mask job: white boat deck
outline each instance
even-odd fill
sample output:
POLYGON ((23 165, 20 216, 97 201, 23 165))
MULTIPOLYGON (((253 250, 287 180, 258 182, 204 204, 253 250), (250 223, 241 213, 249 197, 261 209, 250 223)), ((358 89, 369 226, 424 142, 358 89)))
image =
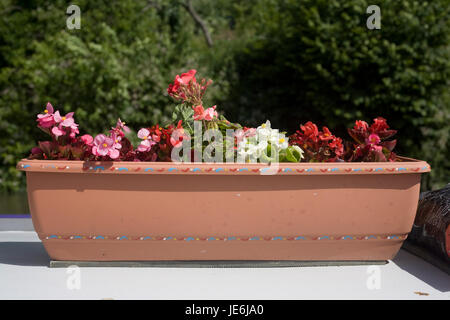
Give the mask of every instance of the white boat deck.
POLYGON ((0 232, 0 299, 420 299, 443 299, 450 300, 450 276, 432 265, 402 249, 394 260, 385 265, 368 266, 316 267, 270 268, 131 268, 111 267, 80 268, 76 271, 65 268, 49 268, 49 258, 34 231, 3 231, 7 227, 14 230, 13 224, 20 221, 5 222, 2 218, 0 232), (79 275, 79 282, 73 279, 75 274, 79 275))

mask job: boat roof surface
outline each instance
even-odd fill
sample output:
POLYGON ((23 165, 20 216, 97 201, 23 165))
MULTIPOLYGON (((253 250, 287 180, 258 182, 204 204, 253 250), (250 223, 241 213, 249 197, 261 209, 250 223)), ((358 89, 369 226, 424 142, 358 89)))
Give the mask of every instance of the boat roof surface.
POLYGON ((384 265, 370 266, 296 267, 290 268, 146 268, 98 267, 93 268, 81 267, 79 271, 80 278, 79 289, 68 284, 74 272, 66 268, 49 268, 49 258, 28 219, 0 219, 0 299, 170 299, 327 299, 450 299, 450 276, 427 262, 403 250, 399 252, 395 259, 384 265), (373 280, 377 273, 379 277, 379 289, 373 280))

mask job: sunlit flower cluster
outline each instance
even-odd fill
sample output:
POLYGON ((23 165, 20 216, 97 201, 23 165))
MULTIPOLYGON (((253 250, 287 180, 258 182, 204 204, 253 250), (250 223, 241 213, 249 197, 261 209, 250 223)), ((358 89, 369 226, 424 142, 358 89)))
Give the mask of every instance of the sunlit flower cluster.
POLYGON ((394 161, 396 157, 395 153, 392 151, 396 144, 396 140, 386 140, 396 134, 397 130, 390 130, 385 118, 379 117, 374 119, 372 124, 370 127, 365 121, 356 121, 354 126, 352 129, 348 129, 349 135, 353 138, 354 142, 349 149, 347 156, 348 156, 347 161, 394 161))
MULTIPOLYGON (((354 127, 347 130, 354 141, 344 143, 342 139, 332 134, 328 128, 324 126, 321 131, 311 120, 300 126, 300 130, 290 136, 273 128, 269 120, 255 128, 242 126, 227 120, 218 110, 216 105, 204 108, 203 95, 212 81, 203 79, 198 82, 195 69, 177 76, 167 89, 168 94, 178 103, 172 116, 172 123, 164 126, 157 124, 141 128, 135 134, 120 118, 110 130, 93 136, 86 134, 79 136, 79 126, 75 121, 73 111, 63 115, 48 102, 43 112, 37 115, 38 128, 51 136, 51 141, 41 141, 31 150, 30 159, 52 159, 98 161, 175 161, 173 152, 182 149, 183 160, 192 161, 198 150, 203 157, 205 149, 215 161, 228 161, 230 158, 238 162, 260 162, 264 163, 305 161, 312 162, 357 161, 395 161, 395 155, 392 151, 397 140, 386 140, 397 132, 389 129, 385 119, 378 116, 370 127, 365 121, 357 120, 354 127), (204 131, 204 136, 198 137, 196 130, 204 131), (133 146, 132 141, 138 141, 137 146, 133 146)), ((205 158, 199 159, 194 161, 211 161, 205 158)))
POLYGON ((59 111, 54 112, 54 109, 50 102, 48 102, 45 109, 43 113, 37 115, 38 126, 45 131, 50 130, 52 134, 58 137, 65 135, 67 135, 71 138, 73 138, 79 133, 78 126, 75 122, 73 117, 74 113, 71 112, 63 116, 61 116, 59 111))
POLYGON ((293 147, 289 146, 289 138, 283 133, 279 132, 279 130, 272 128, 269 120, 268 120, 256 128, 253 132, 252 136, 243 137, 241 142, 238 145, 238 154, 242 162, 255 162, 259 159, 260 162, 277 162, 285 160, 289 153, 294 152, 297 156, 293 162, 299 162, 303 157, 303 150, 297 146, 293 147))

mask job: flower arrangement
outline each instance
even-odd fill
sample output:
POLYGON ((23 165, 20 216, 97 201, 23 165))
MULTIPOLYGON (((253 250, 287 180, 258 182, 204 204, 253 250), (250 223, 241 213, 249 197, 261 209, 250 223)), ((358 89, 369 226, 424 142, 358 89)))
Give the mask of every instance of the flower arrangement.
POLYGON ((301 131, 299 130, 290 137, 291 143, 292 144, 304 149, 306 161, 316 161, 320 162, 324 161, 331 162, 341 160, 343 153, 343 148, 342 139, 332 135, 327 127, 323 127, 322 131, 319 131, 317 126, 310 121, 305 124, 300 126, 301 131))
POLYGON ((138 130, 137 136, 140 140, 139 145, 134 146, 125 134, 132 132, 120 118, 114 127, 109 130, 108 134, 98 134, 94 137, 88 134, 79 136, 79 126, 75 121, 73 111, 63 116, 48 102, 44 111, 37 116, 38 127, 52 138, 48 141, 40 141, 36 147, 32 148, 29 159, 98 161, 152 161, 257 162, 265 163, 286 162, 317 162, 396 161, 396 156, 393 151, 397 140, 389 140, 397 131, 390 129, 385 119, 378 116, 370 126, 365 121, 357 120, 354 127, 347 130, 352 141, 347 141, 335 136, 325 125, 320 131, 317 125, 309 121, 302 125, 296 132, 289 136, 271 127, 271 122, 267 121, 256 128, 247 127, 228 121, 223 115, 219 115, 216 105, 208 107, 203 104, 203 97, 212 80, 196 79, 196 70, 191 70, 176 76, 173 83, 169 84, 167 92, 177 103, 172 116, 172 123, 165 126, 157 124, 138 130))

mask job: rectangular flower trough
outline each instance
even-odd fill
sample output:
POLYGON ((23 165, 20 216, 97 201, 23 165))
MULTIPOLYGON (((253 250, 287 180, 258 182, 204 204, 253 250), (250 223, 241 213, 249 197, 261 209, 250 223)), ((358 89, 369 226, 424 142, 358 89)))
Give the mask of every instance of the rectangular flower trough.
POLYGON ((266 174, 271 170, 266 164, 225 164, 191 163, 181 164, 158 162, 94 162, 47 160, 21 160, 17 167, 26 172, 29 204, 35 230, 52 260, 93 261, 212 260, 301 260, 305 261, 388 260, 395 256, 412 227, 418 202, 421 174, 431 170, 427 162, 401 157, 402 162, 364 163, 281 163, 272 174, 266 174))

